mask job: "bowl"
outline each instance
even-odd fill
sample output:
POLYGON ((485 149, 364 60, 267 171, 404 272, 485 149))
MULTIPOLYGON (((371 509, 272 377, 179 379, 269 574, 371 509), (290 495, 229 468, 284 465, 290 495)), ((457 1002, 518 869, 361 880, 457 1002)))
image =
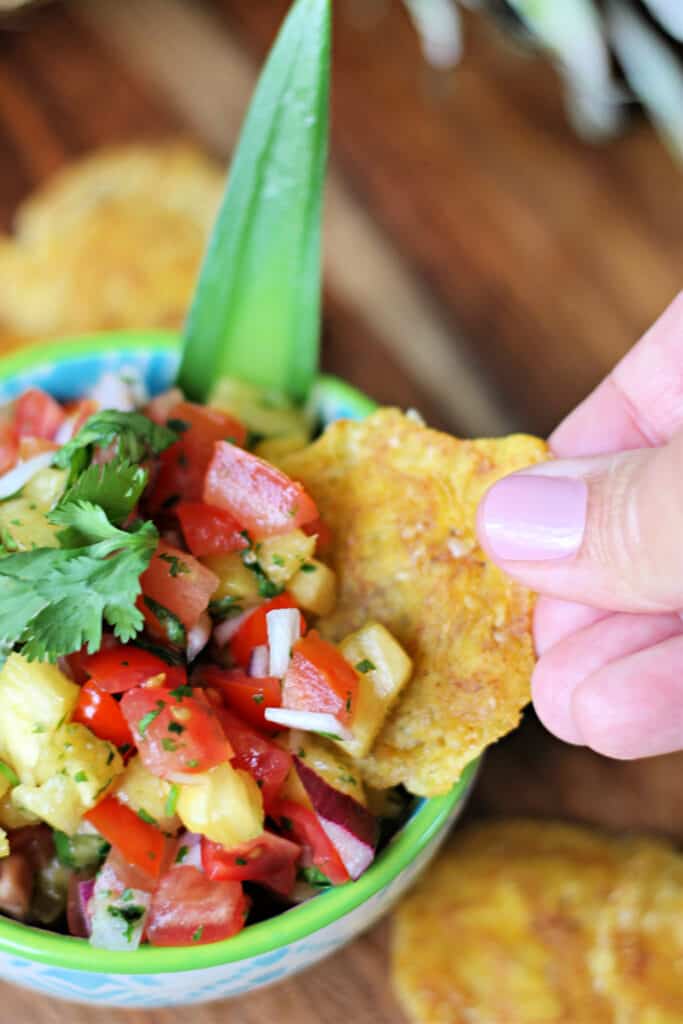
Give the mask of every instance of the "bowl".
MULTIPOLYGON (((324 892, 270 920, 254 924, 229 940, 195 947, 169 948, 143 947, 133 952, 112 952, 91 947, 83 940, 53 933, 0 917, 0 977, 48 995, 103 1006, 146 1008, 183 1005, 234 996, 285 979, 337 951, 378 920, 411 885, 433 857, 463 808, 477 769, 477 762, 471 763, 448 795, 418 801, 412 814, 361 879, 324 892)), ((75 398, 94 385, 104 371, 122 371, 131 366, 141 373, 152 395, 171 386, 179 365, 179 339, 174 333, 158 332, 117 332, 27 347, 0 360, 0 404, 31 386, 39 386, 60 399, 75 398)), ((361 418, 372 410, 375 403, 339 379, 320 376, 312 400, 323 424, 341 417, 361 418)))

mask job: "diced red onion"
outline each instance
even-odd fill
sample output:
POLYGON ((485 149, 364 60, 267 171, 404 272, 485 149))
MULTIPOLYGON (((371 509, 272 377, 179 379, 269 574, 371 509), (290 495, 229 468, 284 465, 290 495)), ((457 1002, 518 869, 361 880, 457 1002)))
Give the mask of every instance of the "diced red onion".
POLYGON ((249 675, 256 678, 265 678, 269 673, 269 653, 267 645, 259 645, 252 650, 248 670, 249 675))
POLYGON ((268 675, 280 678, 284 677, 289 665, 292 647, 300 637, 301 616, 299 610, 295 609, 276 609, 269 611, 266 615, 269 655, 269 664, 268 675))
POLYGON ((6 473, 0 476, 0 500, 10 497, 19 490, 40 471, 50 466, 55 454, 51 451, 42 453, 24 462, 19 463, 6 473))
POLYGON ((67 920, 70 934, 86 939, 90 933, 90 919, 88 911, 88 905, 94 891, 95 885, 94 879, 88 880, 78 880, 75 875, 70 879, 67 906, 67 920))
POLYGON ((351 738, 350 733, 338 720, 335 716, 327 713, 320 713, 284 708, 266 708, 264 716, 266 720, 274 724, 307 732, 327 733, 341 740, 347 740, 351 738))
POLYGON ((241 614, 227 618, 214 629, 213 636, 214 642, 219 646, 226 646, 239 629, 242 624, 252 613, 253 608, 241 613, 241 614))
POLYGON ((361 876, 374 859, 374 851, 373 847, 364 842, 343 826, 318 814, 320 824, 337 851, 343 863, 351 878, 355 880, 361 876))
POLYGON ((201 848, 202 838, 201 834, 193 833, 186 831, 178 836, 173 859, 173 866, 191 866, 203 872, 203 867, 201 853, 201 848), (180 851, 184 848, 188 849, 180 860, 177 859, 180 851))
POLYGON ((187 639, 186 654, 188 662, 192 662, 204 648, 210 639, 212 627, 212 623, 207 611, 203 612, 198 621, 189 631, 187 635, 187 639))

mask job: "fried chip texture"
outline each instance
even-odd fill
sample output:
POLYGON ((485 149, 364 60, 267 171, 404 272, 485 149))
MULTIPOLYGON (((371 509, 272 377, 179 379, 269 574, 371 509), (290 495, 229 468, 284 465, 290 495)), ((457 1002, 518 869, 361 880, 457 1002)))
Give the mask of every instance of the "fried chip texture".
POLYGON ((551 822, 517 821, 478 825, 460 833, 396 912, 392 942, 392 980, 399 1000, 413 1024, 613 1024, 669 1024, 682 1019, 683 991, 681 929, 683 859, 668 846, 648 839, 616 839, 588 829, 551 822))
POLYGON ((545 444, 523 434, 500 439, 463 441, 433 430, 394 409, 382 409, 361 422, 342 421, 332 424, 314 444, 283 459, 284 470, 304 483, 334 535, 332 562, 338 575, 339 595, 335 612, 320 624, 321 632, 336 642, 369 620, 379 621, 397 638, 414 661, 414 674, 389 716, 362 767, 367 782, 378 789, 402 783, 413 793, 429 796, 447 792, 467 764, 489 744, 515 727, 528 697, 533 658, 531 635, 532 595, 487 561, 476 541, 475 520, 478 501, 497 478, 544 458, 545 444))
POLYGON ((206 240, 219 202, 223 177, 218 167, 197 149, 180 143, 105 148, 63 170, 21 206, 16 216, 14 237, 0 239, 0 341, 8 348, 16 341, 122 327, 178 327, 184 318, 206 240))

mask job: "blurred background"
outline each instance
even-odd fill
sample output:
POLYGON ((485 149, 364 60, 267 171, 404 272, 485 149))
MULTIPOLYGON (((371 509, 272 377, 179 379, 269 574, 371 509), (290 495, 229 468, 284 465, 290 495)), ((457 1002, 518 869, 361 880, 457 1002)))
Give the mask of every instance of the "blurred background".
MULTIPOLYGON (((335 0, 332 170, 328 198, 325 361, 383 400, 418 405, 433 423, 479 433, 522 428, 546 434, 630 346, 681 286, 683 247, 683 154, 683 67, 675 37, 683 35, 683 7, 678 0, 592 2, 588 0, 493 0, 459 5, 448 0, 335 0)), ((13 0, 5 0, 0 40, 0 227, 9 232, 17 203, 62 165, 100 145, 182 135, 226 162, 259 64, 288 5, 286 0, 146 0, 40 4, 12 12, 13 0)))
MULTIPOLYGON (((323 363, 383 401, 419 408, 430 422, 462 433, 495 433, 521 429, 546 434, 603 376, 675 295, 683 283, 683 8, 682 0, 469 0, 335 0, 332 147, 327 206, 323 363)), ((98 147, 182 137, 226 166, 256 74, 288 4, 287 0, 87 0, 28 5, 0 2, 0 232, 0 350, 28 341, 32 333, 13 320, 1 266, 18 205, 63 166, 98 147)), ((679 755, 623 765, 551 740, 529 715, 523 728, 491 752, 470 813, 562 815, 615 827, 639 827, 683 837, 683 798, 677 783, 683 761, 679 755)), ((401 1019, 386 986, 385 931, 383 926, 299 983, 232 1005, 230 1020, 242 1024, 271 1020, 395 1024, 401 1019)), ((52 1024, 62 1011, 49 1002, 1 987, 18 1021, 52 1024)), ((171 1012, 107 1016, 125 1022, 181 1020, 171 1012)), ((218 1009, 196 1008, 195 1024, 212 1024, 222 1018, 218 1009)), ((90 1010, 72 1010, 72 1024, 99 1020, 90 1010)), ((138 251, 128 261, 116 271, 134 276, 138 251)), ((164 313, 159 322, 174 326, 180 316, 164 313)))

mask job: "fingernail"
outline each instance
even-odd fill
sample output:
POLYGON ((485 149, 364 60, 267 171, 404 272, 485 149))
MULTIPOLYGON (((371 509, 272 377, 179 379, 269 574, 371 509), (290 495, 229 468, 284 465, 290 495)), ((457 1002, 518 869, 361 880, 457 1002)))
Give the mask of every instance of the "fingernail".
POLYGON ((478 527, 494 557, 501 560, 523 560, 540 561, 566 558, 576 553, 581 545, 585 527, 587 503, 587 484, 581 479, 520 473, 504 478, 493 485, 486 494, 479 510, 478 527))

